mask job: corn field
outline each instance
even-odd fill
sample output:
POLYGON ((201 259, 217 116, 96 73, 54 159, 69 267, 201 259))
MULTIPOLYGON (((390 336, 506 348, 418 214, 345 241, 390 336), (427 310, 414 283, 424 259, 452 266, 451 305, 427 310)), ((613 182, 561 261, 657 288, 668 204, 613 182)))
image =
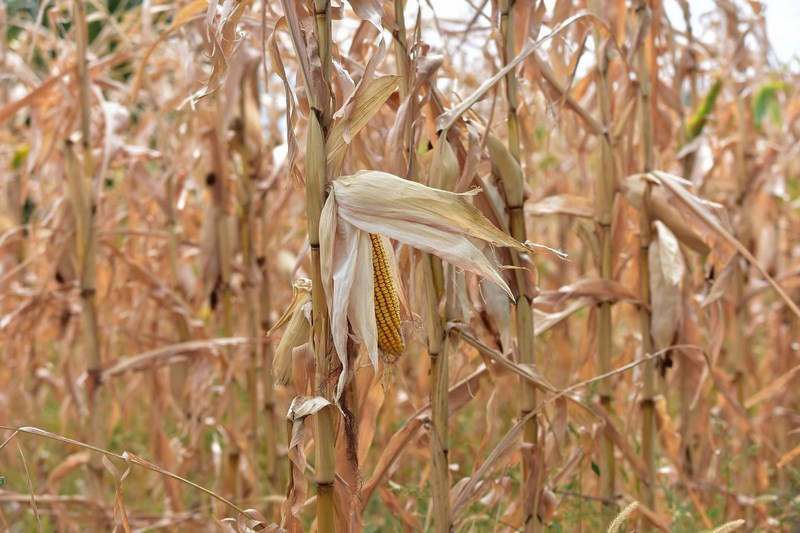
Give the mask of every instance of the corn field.
POLYGON ((800 531, 800 63, 776 59, 766 24, 770 1, 715 0, 705 12, 688 0, 5 0, 0 9, 0 531, 448 532, 800 531))

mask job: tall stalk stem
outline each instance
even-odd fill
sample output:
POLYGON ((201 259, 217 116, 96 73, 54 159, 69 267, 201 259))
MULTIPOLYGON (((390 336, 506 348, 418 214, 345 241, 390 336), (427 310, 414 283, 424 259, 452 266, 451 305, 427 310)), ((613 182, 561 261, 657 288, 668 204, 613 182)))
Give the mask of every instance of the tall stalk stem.
POLYGON ((239 231, 245 277, 245 291, 247 322, 247 335, 250 341, 248 345, 249 359, 246 382, 248 397, 248 408, 251 430, 248 435, 251 450, 258 450, 260 428, 258 385, 261 372, 261 367, 259 354, 260 344, 258 343, 259 315, 257 298, 258 290, 258 268, 254 258, 253 187, 253 170, 251 166, 251 156, 248 146, 248 133, 247 126, 249 122, 247 100, 251 76, 242 76, 240 87, 239 114, 238 144, 241 166, 239 177, 239 231))
MULTIPOLYGON (((211 188, 214 227, 216 232, 217 254, 219 265, 219 279, 216 289, 220 296, 222 307, 222 337, 231 337, 234 329, 231 279, 232 271, 231 255, 232 245, 230 241, 228 174, 226 156, 226 149, 223 137, 226 123, 223 116, 222 105, 219 94, 215 94, 212 101, 214 106, 215 127, 209 132, 209 140, 211 151, 212 173, 208 176, 207 182, 211 188)), ((241 451, 235 439, 231 438, 226 458, 226 473, 224 481, 224 488, 230 496, 237 498, 241 496, 240 455, 241 451)), ((238 431, 238 417, 237 395, 234 388, 227 388, 226 393, 228 401, 227 420, 230 427, 238 431)), ((226 370, 226 378, 233 379, 233 348, 225 347, 226 356, 229 366, 226 370)))
POLYGON ((435 532, 444 533, 451 531, 451 523, 449 493, 448 446, 449 433, 448 422, 448 396, 449 364, 444 335, 443 318, 439 311, 439 304, 444 293, 444 279, 441 261, 431 254, 425 254, 422 259, 424 284, 427 308, 427 337, 431 374, 431 412, 432 422, 430 445, 432 469, 431 479, 435 532))
MULTIPOLYGON (((747 308, 743 297, 745 289, 745 272, 742 266, 741 256, 737 255, 733 260, 734 294, 733 298, 735 326, 732 333, 731 346, 734 390, 740 404, 744 404, 746 392, 745 384, 746 358, 746 350, 747 308)), ((749 168, 747 157, 748 127, 747 112, 743 93, 745 87, 740 87, 737 105, 739 141, 735 151, 737 172, 736 179, 736 204, 740 209, 740 219, 737 225, 737 236, 740 241, 747 243, 750 238, 749 231, 750 225, 745 207, 747 192, 747 179, 749 168)))
MULTIPOLYGON (((637 26, 644 36, 637 52, 637 72, 641 117, 641 131, 643 146, 643 172, 647 173, 653 170, 654 161, 653 136, 651 109, 650 74, 648 66, 647 48, 651 38, 650 24, 651 10, 646 0, 638 0, 636 7, 637 26)), ((642 455, 647 471, 647 476, 642 485, 641 491, 643 504, 655 512, 654 482, 655 460, 655 428, 654 405, 656 390, 656 374, 655 359, 650 359, 644 364, 643 375, 644 385, 641 403, 642 409, 642 455)), ((640 321, 642 341, 642 355, 653 354, 653 342, 651 334, 650 291, 650 277, 648 253, 652 238, 651 221, 649 205, 651 200, 652 186, 649 180, 645 182, 645 188, 640 215, 640 246, 639 255, 640 293, 642 302, 640 308, 640 321)))
MULTIPOLYGON (((449 399, 448 395, 449 365, 444 327, 444 318, 439 311, 439 304, 445 292, 443 268, 440 258, 423 252, 422 263, 426 303, 427 331, 427 341, 430 364, 431 394, 431 428, 430 449, 432 468, 431 481, 432 504, 435 532, 446 533, 451 531, 449 463, 449 429, 448 425, 449 399)), ((400 99, 409 98, 414 82, 411 61, 409 57, 404 12, 405 0, 394 0, 395 26, 393 34, 398 75, 402 78, 400 84, 400 99)), ((418 182, 415 155, 413 120, 406 120, 404 132, 404 147, 407 157, 407 178, 418 182)), ((438 142, 445 142, 446 133, 438 142)), ((416 115, 413 108, 409 115, 416 115)), ((413 107, 414 102, 408 102, 413 107)))
MULTIPOLYGON (((539 419, 535 416, 530 418, 523 428, 523 479, 520 493, 523 512, 523 528, 525 532, 535 532, 540 530, 538 511, 542 480, 543 467, 539 442, 539 419)), ((533 295, 529 293, 522 269, 523 257, 517 252, 512 252, 512 263, 516 267, 514 281, 516 287, 515 318, 519 364, 532 368, 536 367, 534 339, 533 295)), ((514 176, 520 183, 503 183, 509 212, 509 228, 511 236, 523 243, 527 238, 523 207, 524 175, 521 171, 514 176)), ((507 108, 508 150, 516 162, 520 164, 520 134, 519 130, 517 84, 516 73, 512 68, 505 77, 507 108)), ((516 55, 514 29, 514 0, 500 0, 500 31, 503 42, 503 62, 509 64, 516 55)), ((537 392, 535 386, 524 380, 520 380, 521 395, 520 406, 520 416, 525 417, 535 410, 537 405, 537 392)))
MULTIPOLYGON (((259 293, 260 323, 260 328, 262 348, 262 364, 264 369, 272 369, 274 355, 273 346, 267 336, 272 326, 270 315, 272 307, 268 258, 270 237, 270 216, 267 207, 268 191, 262 196, 263 212, 259 220, 261 238, 260 243, 260 252, 257 260, 261 273, 261 281, 259 293)), ((267 370, 262 372, 263 406, 266 428, 273 428, 265 433, 265 453, 267 477, 276 488, 281 485, 281 474, 278 461, 278 433, 280 426, 276 408, 276 398, 275 387, 271 372, 267 370)))
MULTIPOLYGON (((411 60, 408 51, 406 27, 404 15, 405 5, 404 0, 394 0, 395 14, 395 27, 392 32, 395 43, 395 56, 398 74, 401 78, 399 89, 401 99, 406 99, 414 84, 411 60)), ((415 156, 413 126, 414 120, 406 120, 404 127, 404 151, 406 155, 408 164, 407 169, 407 178, 416 181, 415 170, 415 156)), ((415 116, 413 108, 409 115, 415 116)), ((413 106, 414 102, 408 104, 413 106)))
MULTIPOLYGON (((325 141, 332 114, 331 91, 332 60, 331 9, 330 0, 314 0, 315 24, 319 55, 324 83, 328 90, 327 96, 320 102, 312 101, 307 142, 306 165, 306 204, 312 267, 312 316, 313 339, 312 344, 316 360, 316 384, 319 394, 326 398, 332 398, 330 352, 330 326, 321 273, 319 231, 319 220, 322 209, 327 179, 327 162, 325 150, 325 141)), ((336 434, 334 426, 335 407, 330 406, 320 410, 316 416, 315 446, 317 499, 317 528, 320 533, 333 533, 335 529, 334 511, 335 447, 336 434)))
MULTIPOLYGON (((598 93, 602 123, 605 129, 604 134, 598 138, 600 149, 600 177, 595 190, 595 215, 601 244, 600 271, 601 279, 612 281, 612 212, 617 179, 613 148, 610 137, 611 112, 610 107, 610 87, 608 75, 609 63, 608 49, 604 44, 599 26, 593 25, 593 36, 595 45, 598 79, 598 93)), ((601 302, 598 306, 598 352, 599 374, 607 374, 612 370, 611 366, 613 337, 613 328, 610 302, 601 302)), ((600 473, 601 495, 606 501, 613 501, 615 493, 615 468, 614 445, 610 435, 604 434, 601 441, 600 458, 600 473)), ((599 385, 600 403, 605 412, 610 415, 612 411, 613 389, 611 380, 602 380, 599 385)), ((600 18, 604 15, 599 0, 591 0, 590 6, 593 13, 600 18)), ((615 513, 606 512, 607 518, 612 518, 615 513)))
MULTIPOLYGON (((105 437, 103 422, 106 418, 100 396, 101 392, 102 357, 101 352, 96 297, 97 211, 97 196, 94 180, 91 147, 91 106, 90 102, 91 82, 88 67, 88 23, 84 0, 75 0, 73 13, 77 36, 77 67, 79 82, 81 142, 83 170, 73 169, 70 179, 79 182, 73 188, 73 205, 78 226, 78 247, 80 279, 80 297, 82 312, 85 348, 87 353, 87 393, 89 416, 89 439, 95 446, 104 447, 105 437)), ((91 467, 93 474, 91 488, 94 497, 102 496, 102 467, 98 459, 92 462, 91 467)), ((68 158, 74 158, 74 147, 68 142, 68 158)))

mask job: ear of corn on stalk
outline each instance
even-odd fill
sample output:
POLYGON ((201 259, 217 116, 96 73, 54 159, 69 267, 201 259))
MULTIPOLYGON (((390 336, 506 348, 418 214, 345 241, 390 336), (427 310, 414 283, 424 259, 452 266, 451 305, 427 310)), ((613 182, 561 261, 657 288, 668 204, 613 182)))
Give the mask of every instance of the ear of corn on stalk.
POLYGON ((386 251, 379 235, 370 234, 372 245, 372 258, 374 277, 374 295, 375 313, 379 348, 388 355, 396 357, 401 354, 405 346, 400 330, 399 299, 386 255, 386 251))
POLYGON ((436 255, 458 268, 471 271, 496 283, 512 298, 512 294, 497 267, 478 246, 507 246, 523 251, 529 250, 531 245, 518 242, 495 227, 466 199, 478 191, 465 194, 456 194, 432 188, 379 171, 363 170, 356 174, 333 179, 320 219, 320 246, 322 281, 327 298, 334 349, 343 367, 334 394, 337 401, 343 392, 350 365, 347 355, 347 338, 354 337, 365 346, 373 366, 377 368, 377 359, 398 356, 404 348, 399 326, 399 299, 391 266, 391 254, 381 240, 388 238, 436 255))

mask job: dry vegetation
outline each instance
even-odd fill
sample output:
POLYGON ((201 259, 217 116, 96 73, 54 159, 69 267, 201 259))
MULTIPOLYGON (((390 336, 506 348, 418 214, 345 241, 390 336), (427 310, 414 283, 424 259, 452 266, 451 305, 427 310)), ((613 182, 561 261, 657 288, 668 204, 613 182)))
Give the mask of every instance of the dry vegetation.
POLYGON ((651 0, 493 1, 451 2, 199 0, 10 0, 0 5, 0 350, 0 529, 12 531, 304 531, 701 531, 798 531, 800 527, 800 365, 800 102, 796 70, 779 65, 771 53, 761 1, 722 0, 697 23, 688 0, 651 0))

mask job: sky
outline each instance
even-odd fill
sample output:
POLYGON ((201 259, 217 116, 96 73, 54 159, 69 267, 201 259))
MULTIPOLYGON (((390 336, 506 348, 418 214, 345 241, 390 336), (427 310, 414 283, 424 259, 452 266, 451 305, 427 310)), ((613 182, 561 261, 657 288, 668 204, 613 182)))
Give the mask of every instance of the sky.
MULTIPOLYGON (((800 30, 800 0, 761 0, 765 7, 768 37, 775 53, 780 62, 787 63, 795 56, 800 56, 800 39, 798 39, 798 30, 800 30)), ((697 20, 702 14, 716 9, 715 1, 711 0, 691 0, 690 5, 692 12, 692 19, 697 20)), ((665 0, 665 7, 670 20, 678 27, 682 27, 682 15, 677 0, 665 0)), ((546 0, 546 4, 552 3, 546 0)))
MULTIPOLYGON (((767 29, 769 38, 777 59, 782 63, 788 63, 795 58, 794 68, 800 68, 800 12, 800 0, 761 0, 766 7, 767 29)), ((474 12, 472 7, 466 1, 456 0, 428 0, 422 4, 433 5, 437 12, 442 13, 447 12, 453 16, 471 17, 474 12), (448 7, 443 10, 444 5, 448 7)), ((705 13, 717 9, 715 0, 690 0, 690 4, 694 27, 701 27, 699 19, 705 13)), ((676 28, 682 27, 683 17, 677 0, 663 0, 668 16, 676 28)), ((557 0, 545 0, 548 9, 552 9, 557 0)), ((483 3, 479 0, 472 0, 473 4, 478 5, 483 3)), ((734 0, 741 5, 746 0, 734 0)), ((489 10, 488 4, 486 10, 487 14, 489 10)))
POLYGON ((767 9, 766 13, 769 37, 776 54, 782 62, 787 62, 793 57, 800 56, 800 39, 798 39, 798 31, 800 27, 800 0, 770 0, 766 2, 767 9))

